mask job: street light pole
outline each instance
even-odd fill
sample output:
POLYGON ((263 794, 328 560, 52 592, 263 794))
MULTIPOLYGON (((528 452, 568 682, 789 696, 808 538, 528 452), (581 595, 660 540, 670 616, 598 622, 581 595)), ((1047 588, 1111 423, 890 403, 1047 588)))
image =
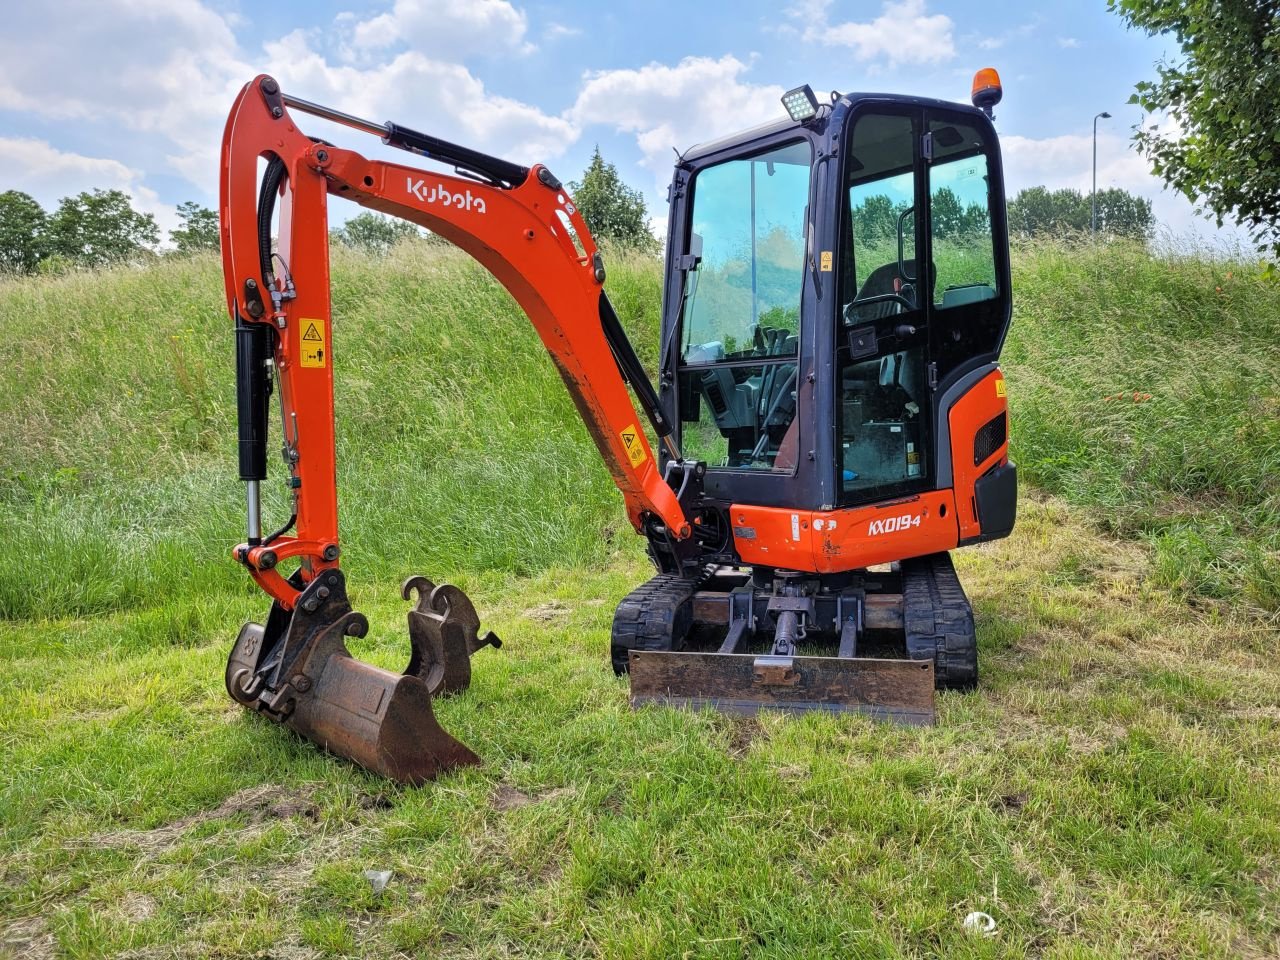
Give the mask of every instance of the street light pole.
POLYGON ((1093 181, 1091 199, 1091 237, 1096 239, 1097 221, 1097 206, 1096 202, 1097 180, 1097 119, 1108 119, 1112 116, 1106 111, 1096 114, 1093 120, 1093 181))

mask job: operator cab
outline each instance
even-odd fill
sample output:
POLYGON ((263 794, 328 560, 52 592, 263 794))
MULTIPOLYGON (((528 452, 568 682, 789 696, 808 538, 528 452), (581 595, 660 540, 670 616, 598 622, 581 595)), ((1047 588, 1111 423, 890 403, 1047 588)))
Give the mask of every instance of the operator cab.
POLYGON ((673 178, 662 343, 661 399, 669 417, 679 424, 682 456, 706 463, 705 496, 709 501, 820 510, 867 504, 951 485, 946 399, 948 388, 997 359, 1011 312, 1002 178, 995 129, 982 110, 939 101, 876 95, 836 95, 805 121, 781 121, 690 150, 680 159, 673 178))

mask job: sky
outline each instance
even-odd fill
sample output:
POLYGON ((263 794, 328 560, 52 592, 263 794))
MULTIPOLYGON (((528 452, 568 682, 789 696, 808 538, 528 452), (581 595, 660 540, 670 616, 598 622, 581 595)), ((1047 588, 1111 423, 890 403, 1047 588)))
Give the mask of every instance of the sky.
MULTIPOLYGON (((1135 124, 1159 122, 1126 103, 1136 82, 1154 76, 1154 63, 1177 52, 1171 40, 1129 31, 1103 0, 815 0, 664 2, 657 0, 308 0, 48 0, 5 4, 5 30, 0 37, 0 190, 25 190, 51 211, 61 197, 94 188, 121 188, 166 231, 178 225, 175 206, 185 200, 216 208, 218 151, 225 117, 237 90, 261 71, 274 75, 286 92, 380 122, 389 120, 528 165, 541 161, 566 181, 580 176, 596 146, 645 197, 654 221, 665 222, 665 194, 675 150, 784 115, 779 99, 785 89, 808 82, 817 91, 906 93, 966 102, 974 70, 994 65, 1003 77, 1004 101, 996 110, 1010 196, 1028 185, 1090 189, 1093 116, 1107 110, 1113 118, 1098 121, 1098 187, 1121 187, 1150 198, 1159 221, 1174 238, 1232 244, 1244 237, 1239 230, 1219 231, 1184 199, 1165 191, 1129 142, 1135 124)), ((306 131, 370 155, 407 160, 370 137, 303 117, 306 131)), ((331 211, 335 223, 359 209, 331 211)))

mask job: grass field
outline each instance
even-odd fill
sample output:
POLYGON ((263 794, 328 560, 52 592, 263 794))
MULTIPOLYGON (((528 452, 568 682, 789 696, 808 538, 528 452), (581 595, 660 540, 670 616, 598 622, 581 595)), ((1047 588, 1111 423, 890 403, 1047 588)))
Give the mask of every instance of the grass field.
MULTIPOLYGON (((507 645, 479 656, 472 690, 438 706, 442 723, 486 758, 486 765, 413 790, 375 779, 233 706, 221 689, 222 664, 238 625, 266 607, 226 554, 241 532, 240 489, 234 478, 230 343, 214 261, 168 261, 153 269, 0 285, 0 794, 0 950, 15 957, 610 956, 1273 957, 1280 951, 1280 669, 1277 664, 1280 294, 1228 265, 1109 247, 1094 254, 1045 247, 1018 251, 1018 317, 1006 352, 1017 460, 1032 481, 1013 538, 957 555, 978 618, 984 682, 977 694, 942 696, 938 727, 912 731, 845 717, 735 719, 657 709, 631 712, 605 658, 613 605, 649 571, 591 443, 527 324, 479 268, 434 247, 408 246, 377 262, 341 253, 335 283, 342 508, 352 599, 373 624, 356 654, 397 669, 408 653, 396 583, 411 571, 460 583, 507 645), (999 927, 990 939, 965 933, 960 920, 972 909, 991 913, 999 927), (366 868, 394 871, 380 896, 361 875, 366 868)), ((643 356, 652 361, 659 275, 653 264, 622 258, 611 266, 609 289, 643 356)))

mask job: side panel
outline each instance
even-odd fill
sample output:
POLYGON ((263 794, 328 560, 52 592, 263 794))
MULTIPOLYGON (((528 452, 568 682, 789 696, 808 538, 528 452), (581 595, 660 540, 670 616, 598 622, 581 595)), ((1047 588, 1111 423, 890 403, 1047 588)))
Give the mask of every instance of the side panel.
POLYGON ((877 505, 831 511, 799 511, 742 505, 731 507, 735 547, 743 563, 819 573, 835 573, 950 550, 959 544, 956 502, 950 490, 930 492, 877 505))
POLYGON ((955 497, 961 540, 976 537, 980 532, 975 490, 976 480, 993 467, 1007 460, 1008 446, 1007 440, 1008 432, 1006 387, 1003 375, 999 370, 994 370, 976 384, 954 403, 950 410, 949 419, 955 497), (975 439, 979 431, 1001 415, 1006 418, 999 434, 1001 443, 978 452, 986 454, 975 464, 975 439))

